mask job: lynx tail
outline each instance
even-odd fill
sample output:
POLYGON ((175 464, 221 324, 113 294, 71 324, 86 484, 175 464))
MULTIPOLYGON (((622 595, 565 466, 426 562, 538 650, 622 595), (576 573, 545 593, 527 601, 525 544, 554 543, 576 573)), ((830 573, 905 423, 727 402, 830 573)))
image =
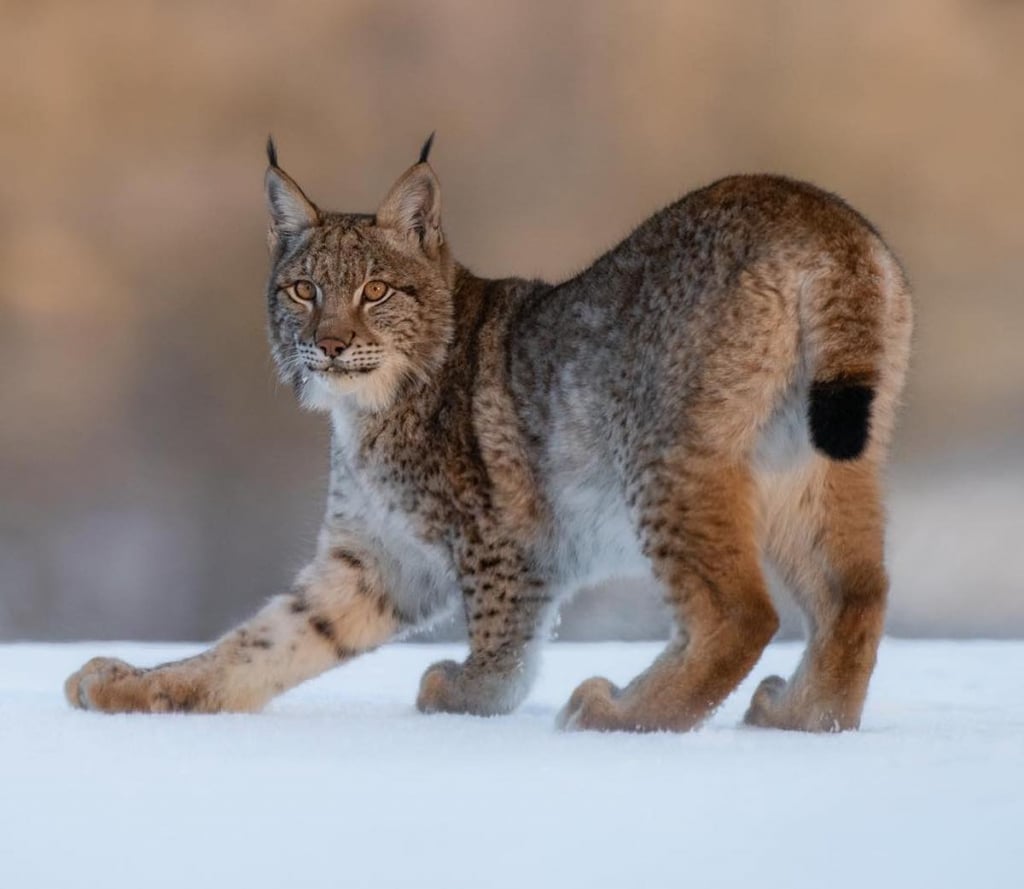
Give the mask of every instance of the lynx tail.
POLYGON ((805 331, 809 331, 809 364, 814 369, 809 392, 808 421, 813 445, 831 460, 844 461, 857 459, 863 454, 870 440, 872 407, 883 355, 881 329, 886 300, 872 256, 859 257, 818 280, 810 292, 809 317, 805 314, 805 331))

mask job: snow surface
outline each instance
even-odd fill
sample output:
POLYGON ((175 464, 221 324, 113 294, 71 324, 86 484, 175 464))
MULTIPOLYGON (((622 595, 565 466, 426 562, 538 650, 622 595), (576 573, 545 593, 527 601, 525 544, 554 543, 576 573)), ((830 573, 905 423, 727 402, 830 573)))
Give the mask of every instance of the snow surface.
POLYGON ((0 887, 154 887, 659 887, 1021 887, 1024 882, 1024 642, 885 641, 860 733, 814 736, 742 728, 738 724, 757 680, 768 672, 788 673, 800 655, 798 644, 774 644, 746 683, 702 730, 688 735, 560 734, 552 728, 555 713, 578 682, 597 672, 622 683, 648 664, 660 646, 645 643, 551 644, 535 692, 514 716, 490 719, 418 715, 412 704, 421 671, 434 660, 464 653, 455 646, 397 645, 383 649, 283 696, 260 715, 115 717, 73 711, 62 701, 62 680, 88 657, 103 653, 145 665, 192 653, 196 646, 98 643, 0 646, 0 887))

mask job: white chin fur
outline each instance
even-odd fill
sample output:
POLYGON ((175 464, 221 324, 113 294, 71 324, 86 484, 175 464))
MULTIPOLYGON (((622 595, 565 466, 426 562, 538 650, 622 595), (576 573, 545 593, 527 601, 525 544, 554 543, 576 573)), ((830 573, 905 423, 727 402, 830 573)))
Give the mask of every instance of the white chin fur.
POLYGON ((358 378, 341 376, 328 377, 324 374, 309 372, 305 378, 299 394, 300 402, 305 409, 313 411, 328 412, 349 396, 355 393, 361 382, 358 378))
POLYGON ((325 374, 310 372, 306 378, 299 396, 302 406, 310 411, 329 412, 353 396, 360 407, 376 411, 388 404, 398 381, 398 374, 392 366, 386 364, 370 373, 350 376, 325 374))

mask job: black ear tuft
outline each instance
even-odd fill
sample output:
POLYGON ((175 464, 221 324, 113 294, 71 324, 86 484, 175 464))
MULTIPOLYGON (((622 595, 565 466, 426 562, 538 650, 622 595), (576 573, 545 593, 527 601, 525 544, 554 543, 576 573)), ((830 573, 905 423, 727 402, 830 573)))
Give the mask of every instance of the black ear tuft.
POLYGON ((418 163, 426 163, 431 149, 436 132, 437 131, 431 133, 427 140, 425 142, 422 148, 419 156, 418 163))
POLYGON ((274 168, 278 168, 277 150, 272 135, 268 135, 266 146, 266 150, 269 164, 274 168))

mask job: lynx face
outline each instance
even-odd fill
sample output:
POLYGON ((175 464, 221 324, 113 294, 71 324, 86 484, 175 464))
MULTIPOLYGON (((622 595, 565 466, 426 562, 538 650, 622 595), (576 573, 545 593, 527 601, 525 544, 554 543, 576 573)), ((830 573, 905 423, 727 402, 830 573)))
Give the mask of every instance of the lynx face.
POLYGON ((360 406, 378 410, 389 405, 407 378, 428 376, 443 361, 452 333, 451 262, 439 227, 439 185, 424 157, 395 183, 376 215, 323 213, 305 196, 294 181, 277 166, 276 153, 270 145, 266 189, 271 219, 269 237, 273 263, 267 289, 271 346, 281 379, 294 387, 305 407, 327 411, 352 395, 360 406))

